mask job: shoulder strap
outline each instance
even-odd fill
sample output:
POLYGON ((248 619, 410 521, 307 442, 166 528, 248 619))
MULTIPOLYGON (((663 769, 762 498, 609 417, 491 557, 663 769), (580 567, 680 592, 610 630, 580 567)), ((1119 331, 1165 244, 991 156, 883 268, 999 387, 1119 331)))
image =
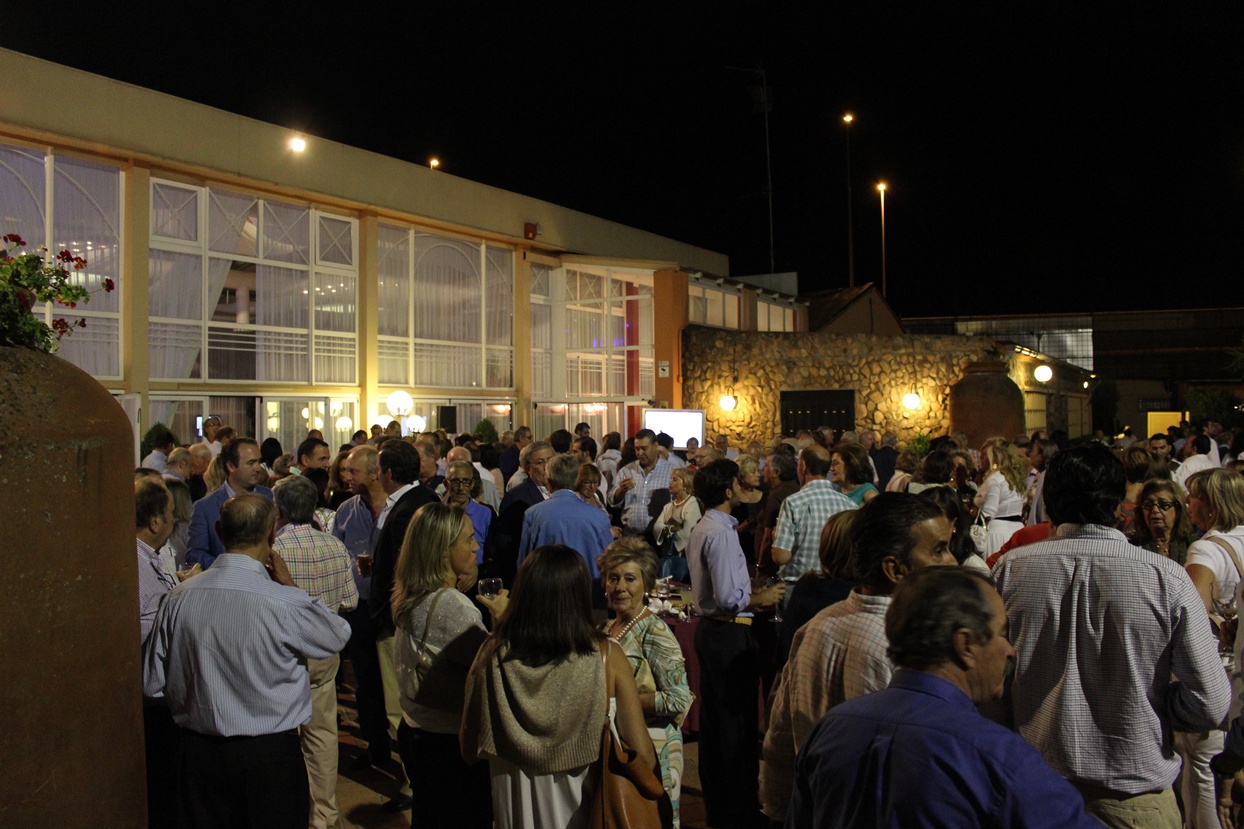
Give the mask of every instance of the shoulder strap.
POLYGON ((432 618, 438 603, 445 591, 445 587, 436 592, 427 616, 425 620, 425 626, 423 634, 420 641, 420 653, 426 653, 426 641, 432 618))
POLYGON ((1227 542, 1220 536, 1216 536, 1212 538, 1205 539, 1218 545, 1228 553, 1241 579, 1244 580, 1244 567, 1242 567, 1240 558, 1233 546, 1227 542))

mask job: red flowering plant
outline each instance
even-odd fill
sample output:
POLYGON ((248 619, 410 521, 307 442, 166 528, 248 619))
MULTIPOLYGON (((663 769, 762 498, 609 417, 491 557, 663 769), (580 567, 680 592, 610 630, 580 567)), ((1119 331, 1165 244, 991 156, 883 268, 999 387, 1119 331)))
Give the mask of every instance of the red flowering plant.
MULTIPOLYGON (((0 319, 0 343, 52 352, 59 347, 60 340, 76 327, 86 328, 86 321, 83 317, 73 322, 62 317, 53 320, 50 326, 44 322, 42 313, 34 313, 35 303, 55 302, 72 309, 79 303, 89 303, 91 292, 83 286, 72 283, 72 272, 86 269, 86 260, 64 249, 49 259, 38 253, 11 253, 26 244, 18 234, 9 234, 0 238, 0 319)), ((108 293, 116 287, 111 279, 104 279, 103 290, 108 293)), ((41 252, 46 255, 47 249, 42 247, 41 252)))

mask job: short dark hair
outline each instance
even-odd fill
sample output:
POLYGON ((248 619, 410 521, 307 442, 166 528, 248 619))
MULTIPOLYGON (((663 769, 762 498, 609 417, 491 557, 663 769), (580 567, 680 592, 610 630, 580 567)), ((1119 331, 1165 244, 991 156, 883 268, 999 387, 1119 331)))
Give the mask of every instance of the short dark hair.
POLYGON ((314 516, 319 497, 314 483, 305 476, 291 475, 277 481, 273 488, 274 501, 279 511, 290 524, 309 524, 314 516))
POLYGON ((532 430, 527 426, 519 426, 514 432, 514 440, 528 440, 533 437, 532 430))
POLYGON ((1156 433, 1151 435, 1149 439, 1150 442, 1157 441, 1170 442, 1166 433, 1156 433))
POLYGON ((970 630, 979 644, 993 639, 993 613, 986 590, 994 589, 984 576, 965 567, 927 567, 905 575, 894 591, 885 616, 885 631, 889 643, 887 654, 896 667, 923 671, 952 661, 956 654, 954 636, 961 628, 970 630))
POLYGON ((738 465, 733 461, 725 459, 718 459, 707 464, 696 472, 693 485, 696 495, 707 509, 713 508, 727 501, 727 490, 736 486, 736 480, 739 470, 738 465))
POLYGON ((143 478, 135 481, 135 497, 136 501, 135 520, 135 530, 146 529, 153 518, 163 516, 168 507, 171 496, 169 491, 162 481, 152 478, 143 478))
POLYGON ((156 424, 150 430, 148 434, 151 446, 155 449, 163 449, 171 445, 176 445, 178 441, 176 437, 168 427, 162 424, 156 424))
POLYGON ((913 528, 927 520, 943 517, 942 508, 931 501, 910 493, 882 492, 860 508, 851 532, 852 558, 849 570, 859 583, 888 592, 890 582, 883 569, 883 560, 891 556, 908 565, 917 540, 913 528))
POLYGON ((261 461, 271 469, 273 464, 277 458, 284 454, 282 446, 279 440, 273 437, 268 437, 261 443, 260 448, 261 461))
POLYGON ((1126 481, 1122 462, 1110 450, 1098 443, 1090 443, 1059 452, 1050 462, 1045 473, 1043 495, 1046 511, 1055 526, 1065 523, 1115 526, 1116 512, 1125 495, 1126 481))
POLYGON ((260 446, 253 438, 245 437, 238 437, 223 446, 220 453, 221 461, 225 468, 227 474, 230 466, 237 468, 240 462, 239 457, 239 450, 242 445, 250 445, 256 447, 257 452, 260 446))
POLYGON ((603 439, 603 448, 606 450, 612 449, 619 450, 622 444, 621 434, 617 432, 608 432, 603 439))
POLYGON ((581 422, 576 424, 574 428, 574 433, 577 435, 581 431, 585 429, 590 431, 591 427, 587 422, 581 422))
POLYGON ((518 569, 507 611, 497 623, 495 636, 509 647, 506 657, 534 667, 561 662, 573 654, 590 655, 595 653, 603 636, 592 625, 591 577, 586 562, 578 552, 563 544, 541 546, 526 557, 518 569))
POLYGON ((795 481, 797 478, 797 462, 793 455, 788 452, 780 451, 775 450, 769 457, 767 463, 773 468, 775 473, 779 480, 784 481, 795 481))
POLYGON ((832 460, 831 455, 826 449, 818 444, 813 444, 802 450, 799 454, 799 461, 803 463, 807 474, 815 476, 825 476, 830 472, 832 460))
POLYGON ((328 447, 326 442, 317 438, 309 437, 299 444, 296 454, 296 459, 300 464, 303 457, 313 456, 316 450, 321 446, 328 447))
POLYGON ((1211 439, 1207 436, 1203 434, 1197 434, 1188 439, 1194 446, 1198 454, 1206 454, 1209 452, 1211 439))
POLYGON ((390 438, 381 443, 378 461, 379 470, 391 473, 394 480, 403 485, 419 481, 420 461, 419 453, 413 445, 399 438, 390 438))
POLYGON ((241 493, 227 500, 222 508, 217 527, 218 534, 225 550, 239 546, 252 546, 265 542, 270 538, 277 519, 276 507, 267 497, 253 493, 241 493))
POLYGON ((633 440, 646 439, 650 441, 655 441, 656 435, 652 429, 643 428, 636 432, 637 433, 633 436, 633 440))
POLYGON ((360 437, 365 440, 368 438, 368 434, 365 430, 359 429, 351 436, 351 440, 358 440, 360 437))
POLYGON ((591 437, 581 437, 575 441, 579 444, 580 450, 587 453, 589 458, 594 461, 597 455, 597 444, 591 437))
POLYGON ((559 429, 552 432, 548 437, 548 441, 556 454, 564 454, 570 451, 574 437, 567 429, 559 429))
POLYGON ((674 444, 673 438, 666 433, 662 432, 656 436, 656 443, 660 446, 666 449, 672 449, 674 444))

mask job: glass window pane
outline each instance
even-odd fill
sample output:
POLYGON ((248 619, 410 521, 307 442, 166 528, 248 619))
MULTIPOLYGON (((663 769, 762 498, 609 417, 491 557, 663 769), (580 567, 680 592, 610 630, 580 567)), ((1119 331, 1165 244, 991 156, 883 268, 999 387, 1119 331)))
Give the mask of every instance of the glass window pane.
POLYGON ((723 302, 724 298, 722 292, 715 290, 706 290, 706 316, 705 320, 708 325, 721 327, 724 323, 724 311, 723 302))
POLYGON ((355 223, 347 219, 326 215, 318 215, 317 245, 319 262, 350 266, 354 265, 355 255, 354 229, 355 223))
POLYGON ((255 196, 214 189, 208 189, 209 249, 218 252, 252 257, 257 255, 258 221, 259 201, 255 196))
POLYGON ((259 265, 254 268, 255 280, 254 324, 308 330, 309 326, 309 273, 305 271, 268 265, 259 265))
POLYGON ((545 297, 551 297, 550 280, 550 270, 549 266, 537 264, 531 264, 531 294, 534 296, 545 297))
POLYGON ((152 183, 151 202, 151 235, 160 237, 193 242, 198 240, 198 188, 156 181, 152 183))
POLYGON ((309 208, 269 201, 263 201, 263 221, 261 254, 263 258, 300 264, 308 264, 310 243, 310 212, 309 208))
POLYGON ((381 225, 378 234, 379 255, 378 260, 379 283, 378 292, 378 333, 382 335, 408 337, 410 333, 410 234, 408 230, 381 225))
POLYGON ((66 249, 87 260, 87 269, 71 272, 73 281, 92 292, 90 310, 94 312, 119 312, 119 291, 103 292, 104 279, 110 279, 121 289, 120 256, 120 172, 118 168, 67 158, 54 158, 55 171, 53 194, 53 253, 66 249))
POLYGON ((45 166, 45 155, 29 149, 0 145, 0 236, 15 232, 27 243, 26 252, 36 251, 44 245, 46 199, 45 166))
POLYGON ((601 304, 581 305, 566 308, 565 319, 567 332, 566 347, 573 350, 602 348, 604 345, 603 316, 601 304))
POLYGON ((479 270, 480 260, 479 245, 416 232, 414 239, 415 257, 413 292, 415 298, 415 326, 413 334, 416 338, 477 345, 481 343, 481 298, 482 288, 479 270))
POLYGON ((202 326, 198 324, 189 325, 170 323, 152 322, 148 327, 149 373, 152 378, 167 380, 201 379, 202 326))
POLYGON ((739 311, 740 299, 738 296, 730 294, 725 296, 725 318, 724 323, 726 328, 738 329, 739 325, 739 311))
POLYGON ((62 339, 57 354, 87 372, 97 377, 119 377, 121 373, 119 354, 119 321, 114 317, 86 316, 87 328, 75 328, 72 334, 62 339))
POLYGON ((486 298, 486 341, 487 345, 506 346, 512 345, 512 324, 514 309, 513 280, 514 256, 512 251, 491 246, 486 246, 486 267, 485 276, 486 298))
POLYGON ((536 349, 552 349, 552 310, 551 306, 533 303, 530 307, 531 320, 531 348, 536 349))
POLYGON ((317 330, 344 332, 355 332, 357 327, 356 279, 353 275, 317 273, 314 301, 315 305, 315 326, 317 330))
POLYGON ((152 249, 149 256, 150 279, 149 315, 153 317, 167 317, 191 320, 200 320, 202 316, 203 277, 202 270, 202 255, 177 253, 152 249))

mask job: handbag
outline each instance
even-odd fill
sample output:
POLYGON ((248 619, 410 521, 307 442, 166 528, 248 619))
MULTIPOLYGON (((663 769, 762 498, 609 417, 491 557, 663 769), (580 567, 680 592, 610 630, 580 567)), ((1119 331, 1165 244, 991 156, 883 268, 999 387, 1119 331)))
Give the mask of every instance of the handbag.
POLYGON ((413 670, 408 674, 403 691, 406 698, 422 706, 434 708, 441 708, 457 699, 454 693, 457 677, 447 677, 433 672, 436 662, 436 658, 427 652, 426 643, 428 633, 437 605, 445 590, 441 589, 434 596, 426 618, 424 631, 415 655, 413 670))
MULTIPOLYGON (((602 729, 598 782, 594 793, 590 825, 592 829, 667 829, 672 826, 672 808, 660 779, 645 765, 636 752, 624 745, 611 719, 602 729)), ((602 661, 607 662, 608 642, 601 642, 602 661)))
POLYGON ((976 520, 970 527, 970 536, 978 551, 987 551, 988 530, 988 526, 982 513, 978 513, 976 520))

